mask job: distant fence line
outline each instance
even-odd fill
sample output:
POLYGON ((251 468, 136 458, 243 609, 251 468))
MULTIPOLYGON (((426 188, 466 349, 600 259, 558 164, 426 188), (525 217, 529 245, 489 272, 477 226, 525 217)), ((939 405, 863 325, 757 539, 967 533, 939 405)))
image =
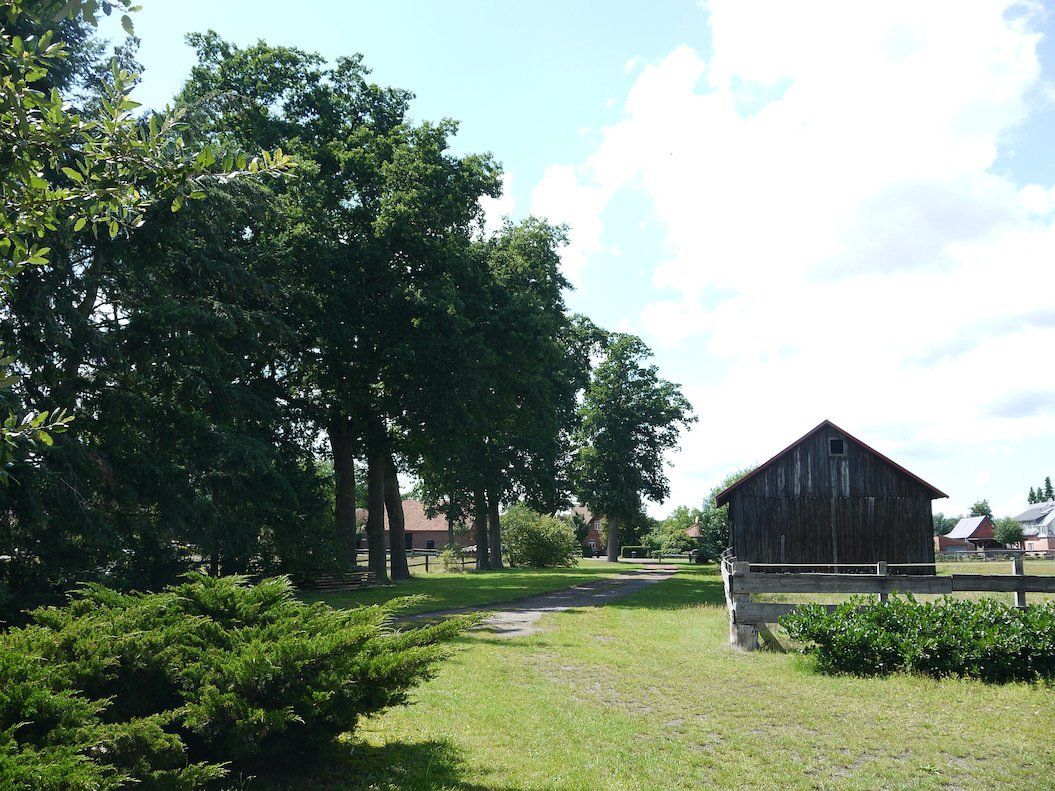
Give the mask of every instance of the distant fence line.
MULTIPOLYGON (((855 564, 859 568, 874 569, 874 573, 829 573, 769 571, 751 571, 755 569, 789 568, 789 564, 756 564, 737 560, 735 556, 726 553, 721 559, 721 569, 730 621, 730 643, 747 651, 757 649, 759 627, 777 622, 780 617, 792 611, 802 604, 752 601, 751 595, 760 593, 877 594, 882 602, 892 593, 935 594, 950 594, 956 592, 1014 592, 1016 607, 1026 607, 1026 593, 1055 593, 1055 576, 1024 575, 1022 555, 1011 558, 1011 575, 956 574, 941 576, 932 574, 890 573, 891 569, 933 568, 933 564, 888 564, 883 561, 873 564, 855 564)), ((812 564, 807 568, 816 568, 829 564, 812 564)), ((823 604, 831 610, 836 604, 823 604)), ((840 563, 840 568, 855 565, 840 563)))
POLYGON ((1027 550, 1003 548, 999 549, 983 550, 967 552, 945 552, 936 554, 936 561, 942 562, 963 561, 989 561, 1009 559, 1016 556, 1020 556, 1030 559, 1040 559, 1055 560, 1055 550, 1027 550))

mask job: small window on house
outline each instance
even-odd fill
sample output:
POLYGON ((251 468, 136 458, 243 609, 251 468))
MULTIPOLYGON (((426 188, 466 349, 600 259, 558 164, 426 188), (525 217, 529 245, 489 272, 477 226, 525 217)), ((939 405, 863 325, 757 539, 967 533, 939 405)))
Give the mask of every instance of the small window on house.
POLYGON ((435 540, 428 539, 427 541, 426 539, 426 549, 435 549, 435 540))
POLYGON ((829 455, 834 456, 845 456, 845 441, 841 438, 828 438, 829 455))

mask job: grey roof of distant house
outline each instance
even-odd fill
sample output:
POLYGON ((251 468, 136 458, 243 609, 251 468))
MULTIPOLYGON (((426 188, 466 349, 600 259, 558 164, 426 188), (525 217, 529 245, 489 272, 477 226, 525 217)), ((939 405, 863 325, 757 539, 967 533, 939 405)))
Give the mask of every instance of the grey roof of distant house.
POLYGON ((983 516, 969 517, 960 519, 956 526, 945 536, 949 538, 967 539, 972 537, 974 533, 987 517, 983 516))
POLYGON ((1033 505, 1022 513, 1014 517, 1015 521, 1024 522, 1033 521, 1047 515, 1055 506, 1055 501, 1051 500, 1033 505))

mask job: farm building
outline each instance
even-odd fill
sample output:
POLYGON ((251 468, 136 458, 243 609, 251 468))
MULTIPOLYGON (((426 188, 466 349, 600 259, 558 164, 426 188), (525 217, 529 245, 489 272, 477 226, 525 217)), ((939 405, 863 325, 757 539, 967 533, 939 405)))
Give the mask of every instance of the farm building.
POLYGON ((600 533, 603 517, 594 515, 585 506, 575 506, 568 515, 574 520, 580 519, 586 527, 586 534, 582 541, 582 550, 594 553, 600 552, 604 544, 600 533))
POLYGON ((934 538, 935 552, 939 554, 953 554, 974 552, 977 549, 967 541, 963 539, 955 538, 951 538, 947 535, 936 535, 934 538))
POLYGON ((738 560, 757 563, 839 565, 887 563, 929 563, 934 561, 931 500, 948 496, 827 420, 716 496, 718 505, 729 505, 731 547, 738 560))
POLYGON ((942 537, 949 546, 949 550, 955 551, 953 542, 962 542, 968 546, 968 551, 973 551, 1000 546, 995 537, 995 525, 991 517, 983 515, 961 518, 949 533, 942 537))
MULTIPOLYGON (((431 516, 427 515, 425 504, 415 499, 404 499, 402 503, 403 507, 405 527, 405 544, 407 549, 416 549, 440 550, 449 543, 448 524, 442 515, 431 516)), ((362 529, 366 522, 368 514, 367 508, 356 509, 357 524, 360 528, 357 546, 362 549, 367 548, 366 539, 362 529)), ((472 536, 460 525, 456 525, 455 542, 464 547, 472 543, 472 536)), ((386 512, 384 516, 384 535, 386 549, 390 546, 389 520, 386 512)))

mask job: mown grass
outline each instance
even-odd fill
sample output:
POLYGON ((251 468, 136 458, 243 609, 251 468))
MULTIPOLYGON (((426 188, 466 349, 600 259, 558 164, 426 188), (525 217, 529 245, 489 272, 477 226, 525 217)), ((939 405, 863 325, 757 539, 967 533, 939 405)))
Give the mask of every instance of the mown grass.
POLYGON ((801 656, 768 652, 740 654, 729 647, 721 582, 714 567, 685 567, 674 578, 607 606, 546 616, 543 633, 509 641, 475 632, 433 680, 414 693, 411 704, 365 722, 355 741, 310 775, 299 774, 289 788, 455 789, 665 789, 669 788, 922 789, 1052 788, 1055 752, 1030 748, 1039 735, 1055 732, 1055 689, 1023 684, 992 686, 972 681, 901 676, 877 679, 819 676, 801 656))
MULTIPOLYGON (((608 578, 637 567, 629 564, 611 564, 597 559, 584 559, 576 567, 553 569, 510 569, 480 572, 473 571, 423 574, 423 569, 415 569, 413 579, 389 585, 348 592, 303 593, 301 597, 307 601, 323 601, 332 606, 340 608, 384 603, 394 598, 412 595, 421 595, 428 597, 405 610, 408 614, 468 607, 476 607, 498 604, 587 582, 608 578)), ((434 569, 439 564, 430 564, 434 569)))

